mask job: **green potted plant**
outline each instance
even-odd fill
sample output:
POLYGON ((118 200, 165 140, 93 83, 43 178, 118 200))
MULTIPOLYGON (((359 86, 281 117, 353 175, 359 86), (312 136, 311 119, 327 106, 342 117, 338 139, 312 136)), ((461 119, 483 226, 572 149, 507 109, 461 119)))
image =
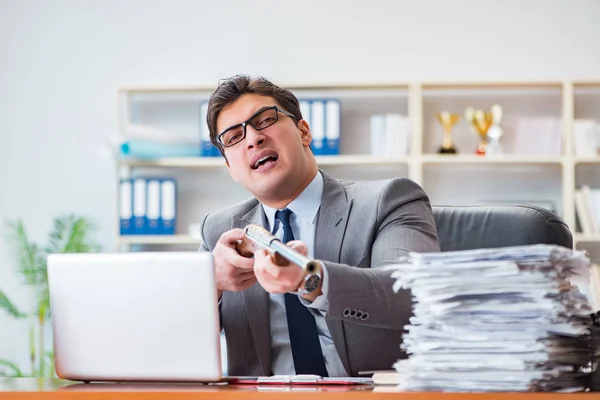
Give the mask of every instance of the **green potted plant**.
POLYGON ((73 253, 96 252, 101 248, 92 240, 92 235, 96 230, 95 225, 88 219, 82 216, 68 214, 54 218, 52 228, 46 246, 41 246, 29 240, 22 219, 7 222, 8 231, 8 241, 13 248, 19 272, 24 282, 31 290, 33 309, 27 312, 19 309, 15 303, 10 300, 0 288, 0 309, 16 319, 29 318, 29 349, 30 371, 26 374, 16 363, 0 359, 0 376, 20 377, 24 376, 43 377, 51 377, 55 375, 53 353, 47 339, 50 316, 50 308, 47 275, 47 255, 54 253, 73 253))

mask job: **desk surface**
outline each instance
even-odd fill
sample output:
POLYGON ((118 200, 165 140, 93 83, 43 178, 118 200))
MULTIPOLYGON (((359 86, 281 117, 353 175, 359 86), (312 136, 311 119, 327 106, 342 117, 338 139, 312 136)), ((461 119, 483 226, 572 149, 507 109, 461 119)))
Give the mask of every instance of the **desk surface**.
MULTIPOLYGON (((55 379, 18 378, 0 378, 0 399, 78 399, 143 399, 169 400, 194 398, 223 400, 234 399, 249 399, 280 398, 284 395, 298 399, 317 394, 320 399, 332 399, 367 398, 372 400, 397 398, 401 396, 405 400, 506 400, 507 393, 437 393, 433 392, 411 393, 401 393, 393 386, 370 386, 364 385, 342 386, 275 386, 238 385, 164 384, 95 383, 87 384, 55 379)), ((559 399, 572 400, 590 400, 600 398, 599 393, 573 393, 569 394, 547 393, 510 393, 511 400, 555 400, 559 399)))

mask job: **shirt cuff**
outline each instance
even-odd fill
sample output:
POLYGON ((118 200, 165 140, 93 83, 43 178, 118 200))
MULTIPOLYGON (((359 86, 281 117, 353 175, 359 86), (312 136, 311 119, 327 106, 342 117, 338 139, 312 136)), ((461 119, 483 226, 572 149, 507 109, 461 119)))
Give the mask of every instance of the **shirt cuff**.
POLYGON ((325 316, 329 308, 328 295, 329 280, 328 273, 327 269, 324 263, 319 261, 321 263, 323 276, 322 277, 323 285, 322 283, 321 290, 322 294, 317 297, 312 303, 301 296, 299 298, 302 304, 309 308, 315 309, 321 312, 322 315, 325 316))

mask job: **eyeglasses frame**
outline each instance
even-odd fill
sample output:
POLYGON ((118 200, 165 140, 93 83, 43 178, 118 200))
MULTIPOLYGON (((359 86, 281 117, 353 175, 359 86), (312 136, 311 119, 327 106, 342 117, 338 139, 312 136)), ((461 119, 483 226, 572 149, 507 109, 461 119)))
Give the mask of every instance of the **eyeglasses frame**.
POLYGON ((258 131, 263 130, 272 126, 279 121, 279 112, 293 119, 298 122, 301 121, 297 117, 290 113, 280 108, 276 105, 273 106, 265 107, 259 110, 250 117, 250 118, 243 122, 232 126, 226 129, 217 136, 217 140, 220 145, 224 148, 229 148, 234 146, 238 144, 243 141, 246 137, 247 129, 247 125, 249 125, 253 128, 258 131), (254 126, 251 122, 256 116, 270 109, 276 110, 276 120, 271 124, 267 126, 262 128, 258 128, 254 126), (243 135, 239 140, 234 143, 229 145, 225 145, 222 138, 227 132, 241 126, 243 127, 243 135))

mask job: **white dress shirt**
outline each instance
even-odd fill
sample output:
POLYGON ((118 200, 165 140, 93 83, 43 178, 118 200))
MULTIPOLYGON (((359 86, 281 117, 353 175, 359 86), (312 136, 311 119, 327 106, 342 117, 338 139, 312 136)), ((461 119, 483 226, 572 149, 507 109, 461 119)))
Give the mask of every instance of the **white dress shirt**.
MULTIPOLYGON (((318 211, 321 203, 323 188, 323 177, 319 171, 316 176, 300 195, 287 206, 293 213, 290 218, 290 222, 295 239, 305 242, 308 248, 309 257, 314 257, 314 244, 318 211)), ((295 372, 288 328, 284 294, 270 294, 269 308, 272 358, 271 363, 273 375, 293 375, 295 372)), ((326 267, 323 265, 324 282, 321 289, 323 293, 312 303, 300 297, 301 303, 313 310, 320 342, 327 370, 330 377, 343 377, 348 376, 339 357, 324 318, 328 309, 328 276, 326 267)), ((263 205, 269 228, 279 238, 283 238, 283 228, 279 220, 275 220, 276 209, 263 205)))

